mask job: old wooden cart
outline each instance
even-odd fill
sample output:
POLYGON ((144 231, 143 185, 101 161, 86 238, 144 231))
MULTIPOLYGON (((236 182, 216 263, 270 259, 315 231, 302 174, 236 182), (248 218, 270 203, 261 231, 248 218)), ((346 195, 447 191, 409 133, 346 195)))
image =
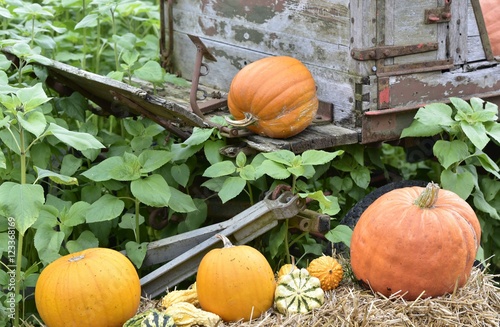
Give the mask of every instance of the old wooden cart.
MULTIPOLYGON (((181 137, 187 137, 192 126, 211 126, 209 116, 227 112, 225 96, 234 75, 246 64, 266 56, 285 55, 296 57, 306 64, 314 76, 321 104, 316 121, 302 133, 289 139, 279 140, 227 131, 229 137, 244 138, 248 145, 262 151, 285 148, 299 153, 307 149, 320 149, 355 143, 367 144, 398 139, 402 129, 409 125, 417 108, 432 102, 446 102, 454 96, 466 99, 476 96, 496 103, 500 103, 500 66, 492 53, 479 0, 421 0, 407 1, 385 0, 183 0, 163 0, 160 7, 162 23, 160 48, 162 64, 168 71, 177 73, 192 81, 192 88, 158 96, 138 88, 56 62, 48 65, 49 82, 54 88, 80 92, 95 103, 105 112, 121 116, 132 114, 147 116, 181 137)), ((293 200, 262 202, 225 224, 205 228, 188 235, 181 235, 149 245, 146 265, 170 261, 160 269, 142 279, 145 294, 156 295, 168 285, 172 286, 194 271, 202 253, 214 246, 213 234, 224 229, 241 244, 260 234, 279 219, 287 219, 302 211, 293 200), (293 207, 292 213, 282 214, 289 205, 293 207), (186 264, 179 270, 176 266, 186 264)), ((299 220, 307 225, 319 217, 313 215, 299 220)))
MULTIPOLYGON (((162 65, 168 70, 193 81, 191 89, 172 94, 168 88, 162 97, 154 96, 140 89, 58 63, 49 66, 49 74, 55 81, 82 93, 103 109, 114 114, 141 114, 152 118, 176 134, 186 137, 190 134, 183 126, 207 126, 208 117, 214 113, 227 112, 225 97, 233 76, 246 64, 266 56, 285 55, 296 57, 305 63, 312 73, 317 85, 320 107, 316 121, 302 133, 285 141, 253 135, 244 136, 250 146, 262 151, 284 148, 299 153, 307 149, 327 148, 338 145, 361 143, 365 144, 398 139, 402 129, 410 124, 416 110, 423 105, 434 102, 446 102, 454 96, 466 99, 476 96, 496 103, 500 102, 500 64, 493 56, 480 5, 480 0, 420 0, 412 1, 380 0, 260 0, 253 1, 235 0, 224 1, 220 0, 165 0, 160 2, 162 28, 160 45, 162 65)), ((236 132, 228 136, 241 137, 236 132)))

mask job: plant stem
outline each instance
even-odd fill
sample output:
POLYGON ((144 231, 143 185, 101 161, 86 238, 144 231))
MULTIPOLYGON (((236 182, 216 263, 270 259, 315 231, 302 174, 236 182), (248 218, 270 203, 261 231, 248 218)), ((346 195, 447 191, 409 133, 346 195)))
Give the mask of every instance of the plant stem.
MULTIPOLYGON (((24 235, 18 232, 17 249, 16 256, 15 279, 15 286, 14 293, 16 297, 20 294, 21 284, 21 268, 23 256, 22 254, 23 250, 23 241, 24 235)), ((21 184, 26 184, 26 158, 24 132, 22 126, 19 127, 20 139, 19 145, 20 149, 20 166, 21 184)), ((16 299, 15 304, 15 309, 14 326, 17 327, 19 326, 19 303, 16 299)))
POLYGON ((140 243, 140 220, 139 222, 140 214, 139 212, 140 208, 140 202, 136 197, 135 199, 135 233, 136 241, 139 245, 140 243))
POLYGON ((431 182, 430 182, 415 201, 414 204, 418 206, 423 209, 428 208, 432 208, 438 199, 438 195, 439 191, 440 188, 438 184, 431 182))

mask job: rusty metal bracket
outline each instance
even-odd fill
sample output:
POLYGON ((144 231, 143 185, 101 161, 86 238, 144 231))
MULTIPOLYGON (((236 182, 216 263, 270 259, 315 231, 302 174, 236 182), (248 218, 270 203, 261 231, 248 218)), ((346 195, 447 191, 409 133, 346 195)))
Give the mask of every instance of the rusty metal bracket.
POLYGON ((438 43, 423 43, 419 44, 402 46, 380 46, 364 49, 352 49, 351 55, 354 59, 362 61, 367 60, 376 60, 390 58, 394 57, 427 52, 434 51, 438 49, 438 43))
POLYGON ((215 57, 208 50, 199 37, 192 35, 188 35, 191 41, 195 44, 197 51, 193 72, 192 83, 190 94, 190 103, 192 111, 200 117, 205 118, 199 107, 198 102, 199 82, 200 76, 206 76, 209 72, 208 66, 202 62, 204 58, 211 61, 217 61, 215 57))
POLYGON ((451 19, 452 14, 451 13, 451 4, 452 0, 443 0, 445 1, 445 5, 441 7, 434 8, 428 9, 425 10, 425 24, 433 24, 449 22, 451 19))

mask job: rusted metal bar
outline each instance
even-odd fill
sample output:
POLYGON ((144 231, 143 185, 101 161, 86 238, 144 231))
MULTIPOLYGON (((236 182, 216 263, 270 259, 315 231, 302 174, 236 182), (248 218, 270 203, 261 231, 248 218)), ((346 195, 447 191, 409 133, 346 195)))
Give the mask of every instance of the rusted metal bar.
POLYGON ((447 59, 443 60, 429 61, 415 63, 411 63, 391 65, 386 65, 377 67, 377 76, 383 77, 387 76, 391 76, 411 74, 429 71, 443 70, 447 70, 453 68, 454 66, 452 59, 447 59))
POLYGON ((351 55, 354 59, 362 61, 367 60, 373 60, 384 59, 407 55, 427 52, 434 51, 438 49, 438 43, 422 43, 420 44, 409 45, 401 46, 388 46, 380 45, 376 47, 365 49, 354 49, 351 51, 351 55))

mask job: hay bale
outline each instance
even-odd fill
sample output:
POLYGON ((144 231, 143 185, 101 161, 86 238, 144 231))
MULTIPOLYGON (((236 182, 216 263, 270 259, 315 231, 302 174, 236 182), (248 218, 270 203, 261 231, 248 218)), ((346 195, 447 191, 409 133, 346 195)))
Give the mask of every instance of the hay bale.
POLYGON ((324 305, 320 308, 307 315, 296 315, 284 316, 271 309, 258 319, 249 322, 227 323, 223 326, 233 327, 316 326, 320 327, 353 326, 426 326, 438 327, 445 326, 483 326, 500 327, 500 287, 494 279, 500 276, 489 275, 478 268, 474 268, 466 285, 452 294, 436 298, 418 299, 414 301, 406 301, 396 294, 388 298, 360 287, 357 283, 346 281, 335 290, 327 292, 327 299, 324 305))
MULTIPOLYGON (((221 323, 219 327, 321 327, 344 327, 357 326, 375 327, 382 326, 389 327, 393 326, 430 327, 468 327, 473 326, 500 327, 500 284, 495 278, 500 279, 500 275, 487 274, 484 269, 474 267, 468 281, 464 287, 451 294, 435 298, 418 299, 414 301, 406 301, 397 294, 388 298, 363 288, 352 280, 352 276, 348 270, 346 278, 336 290, 326 292, 326 301, 322 307, 308 314, 300 314, 285 316, 271 309, 258 318, 248 322, 221 323)), ((160 304, 157 300, 143 299, 139 312, 156 307, 160 304)))

